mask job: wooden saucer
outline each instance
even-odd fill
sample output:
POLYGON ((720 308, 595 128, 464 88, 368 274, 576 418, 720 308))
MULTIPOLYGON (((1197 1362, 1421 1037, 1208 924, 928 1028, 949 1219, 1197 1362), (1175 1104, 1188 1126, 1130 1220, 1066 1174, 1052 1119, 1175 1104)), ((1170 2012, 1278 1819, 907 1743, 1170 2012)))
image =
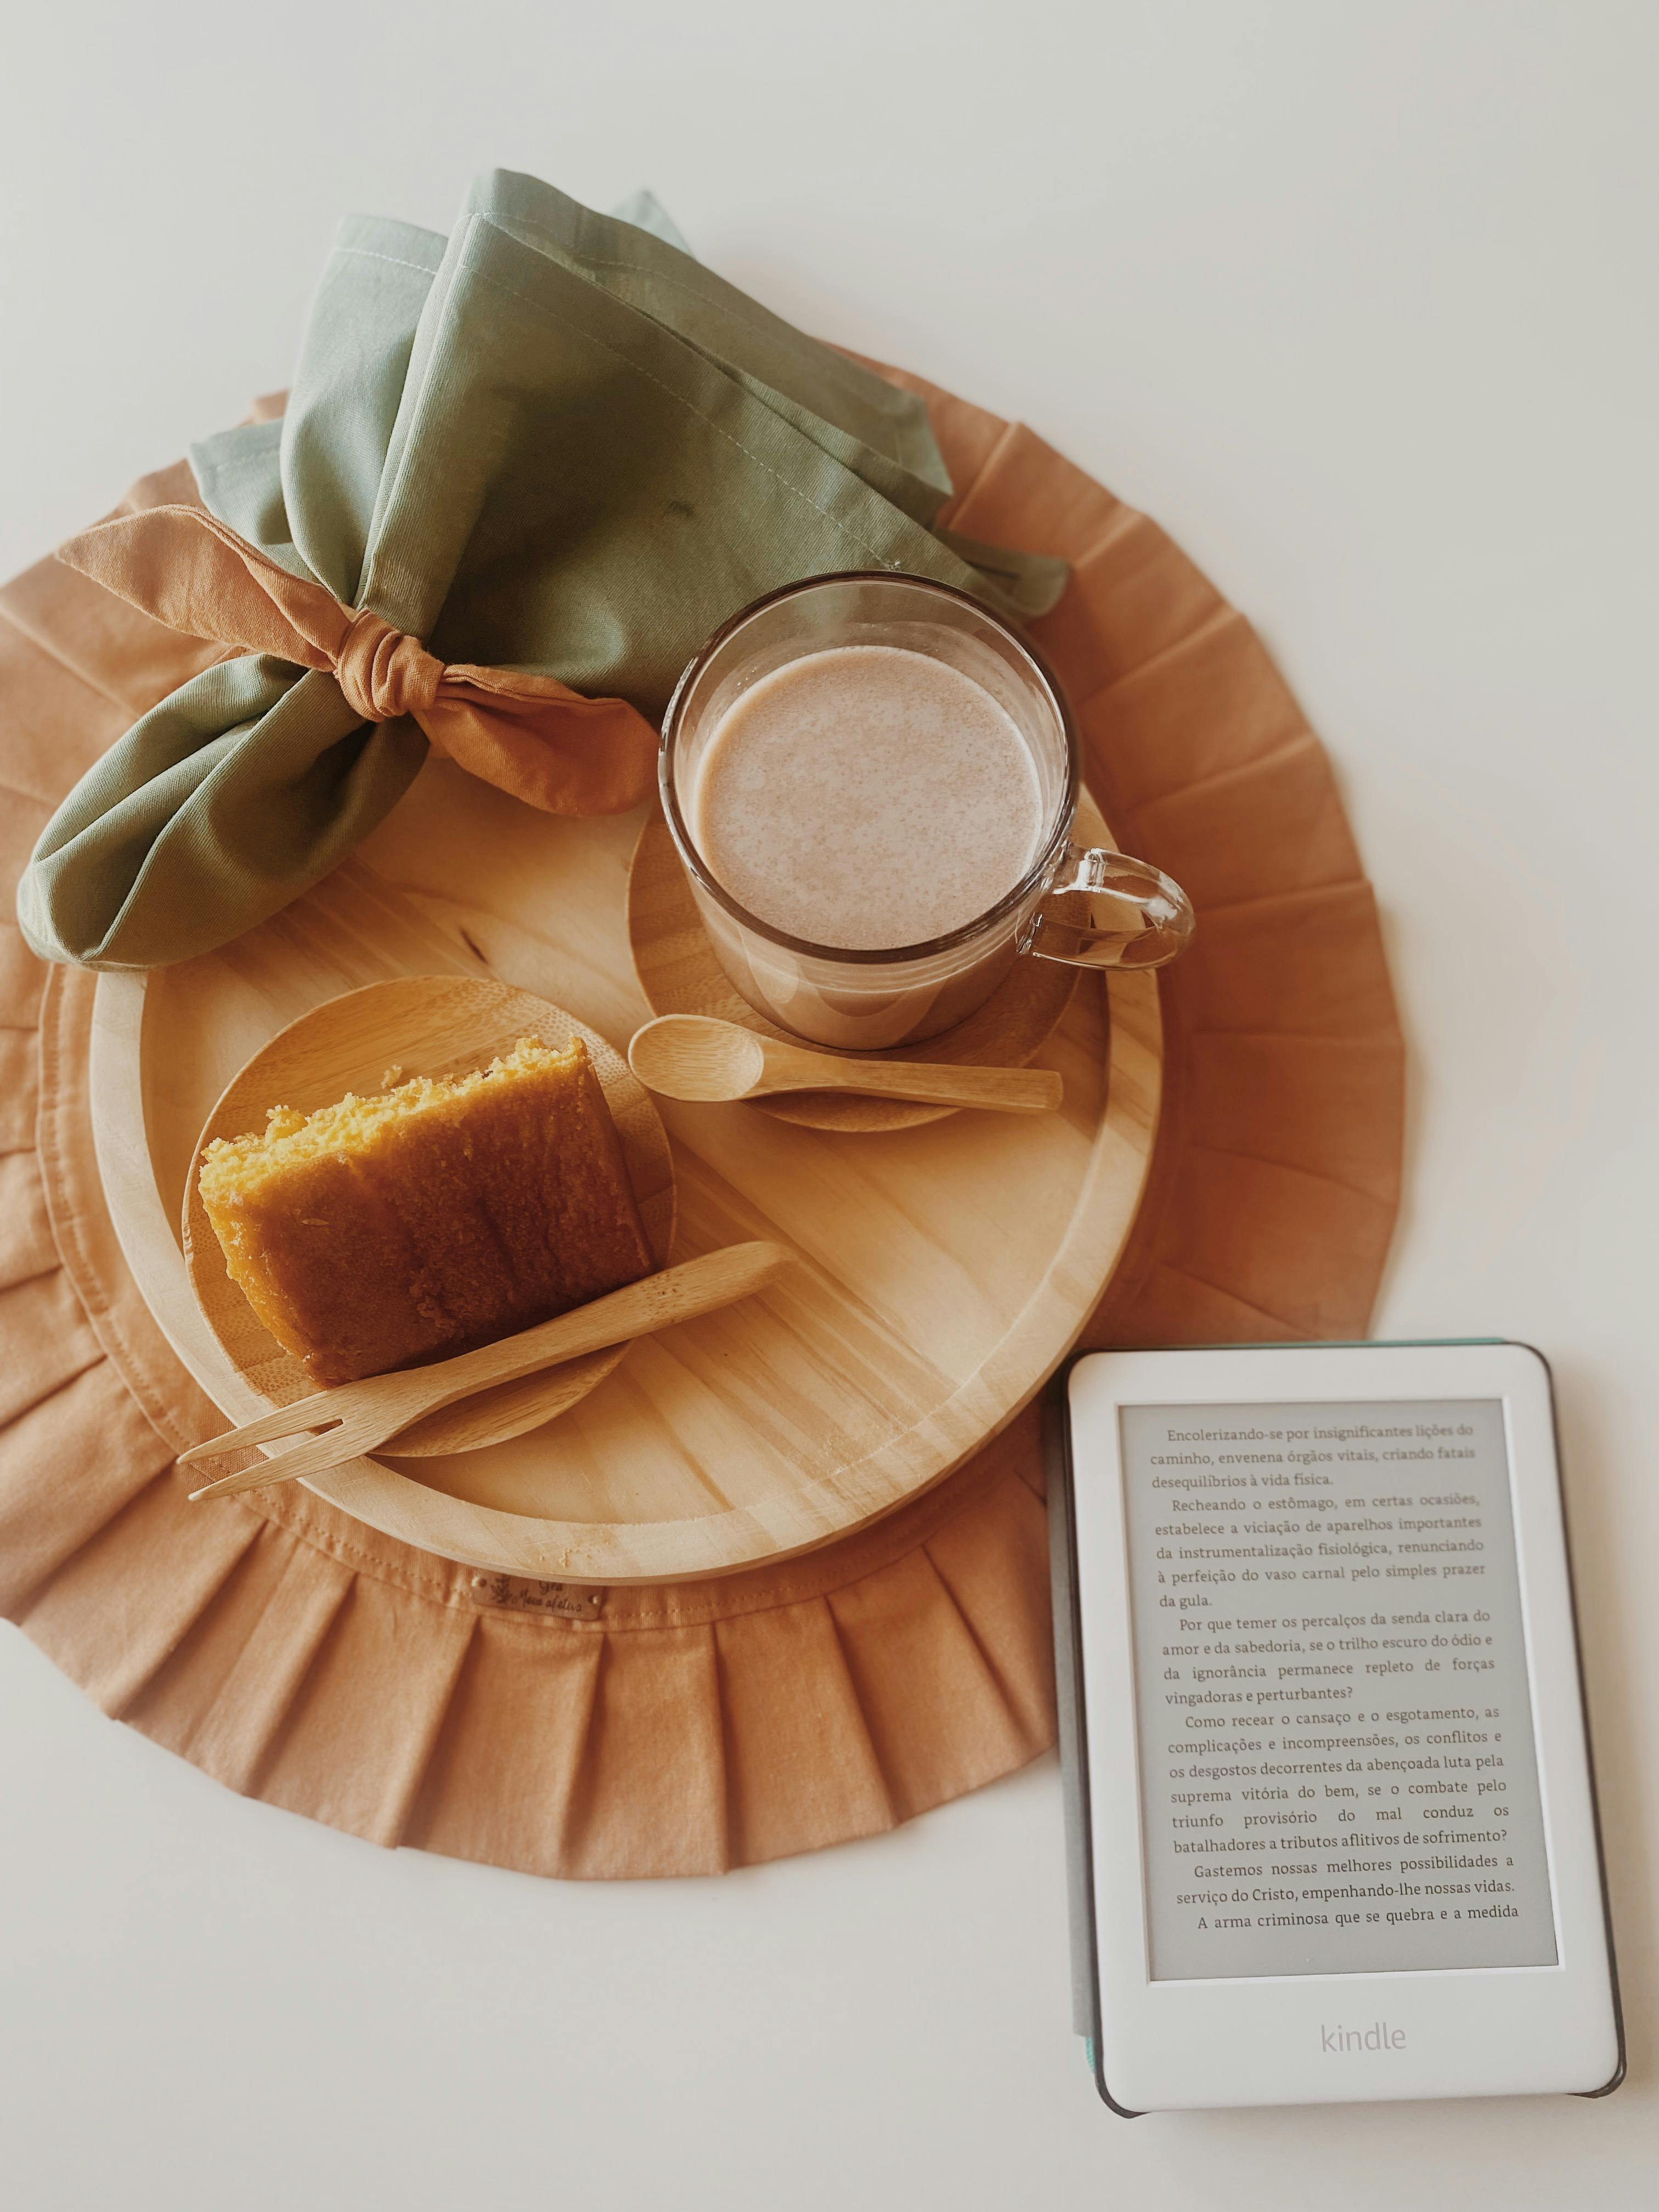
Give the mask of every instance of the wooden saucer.
MULTIPOLYGON (((630 949, 641 988, 654 1014, 701 1014, 730 1021, 775 1038, 798 1042, 787 1030, 768 1021, 741 996, 720 963, 702 923, 665 817, 657 811, 641 830, 629 869, 627 909, 630 949)), ((992 1066, 1017 1066, 1030 1064, 1066 1016, 1080 971, 1049 960, 1029 958, 1018 961, 1007 979, 971 1018, 937 1038, 876 1057, 992 1066)), ((938 1121, 959 1109, 811 1091, 751 1102, 754 1110, 788 1124, 846 1133, 896 1131, 938 1121)), ((1089 844, 1110 842, 1103 821, 1085 793, 1079 804, 1076 836, 1089 844)))
MULTIPOLYGON (((198 1141, 185 1188, 182 1236, 191 1282, 208 1325, 244 1380, 270 1406, 285 1406, 317 1389, 301 1364, 268 1333, 231 1277, 197 1188, 202 1157, 208 1143, 261 1128, 269 1108, 280 1103, 307 1113, 354 1092, 373 1094, 391 1080, 460 1073, 484 1066, 528 1035, 556 1048, 580 1036, 610 1107, 647 1235, 659 1265, 667 1262, 676 1221, 676 1184, 669 1141, 651 1097, 605 1039, 545 999, 493 980, 435 975, 390 979, 327 1000, 283 1029, 247 1060, 218 1099, 198 1141)), ((616 1368, 630 1347, 622 1345, 564 1363, 556 1376, 559 1409, 576 1402, 616 1368)), ((478 1394, 472 1408, 483 1413, 506 1394, 523 1393, 525 1382, 478 1394)), ((535 1376, 528 1385, 546 1387, 549 1376, 535 1376)))

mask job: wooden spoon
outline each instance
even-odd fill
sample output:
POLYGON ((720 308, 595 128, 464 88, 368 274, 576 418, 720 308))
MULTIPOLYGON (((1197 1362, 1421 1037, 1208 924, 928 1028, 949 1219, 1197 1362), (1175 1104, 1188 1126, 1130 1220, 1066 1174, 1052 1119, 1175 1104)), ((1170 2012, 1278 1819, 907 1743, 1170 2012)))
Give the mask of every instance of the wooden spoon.
MULTIPOLYGON (((474 1395, 536 1374, 540 1369, 714 1311, 763 1288, 795 1256, 787 1248, 763 1241, 730 1246, 649 1276, 529 1330, 439 1362, 363 1379, 302 1398, 183 1452, 179 1466, 317 1428, 325 1432, 288 1452, 210 1483, 191 1495, 195 1498, 222 1495, 310 1475, 392 1443, 391 1457, 403 1455, 404 1431, 474 1395)), ((502 1431, 493 1404, 472 1433, 459 1429, 450 1449, 499 1440, 538 1421, 502 1431)))
POLYGON ((1064 1080, 1057 1072, 1034 1068, 994 1068, 836 1055, 769 1037, 735 1024, 697 1015, 667 1015, 647 1023, 635 1034, 629 1048, 629 1063, 636 1078, 653 1092, 684 1101, 704 1103, 735 1101, 796 1091, 842 1091, 933 1104, 1025 1113, 1053 1110, 1062 1101, 1064 1080))

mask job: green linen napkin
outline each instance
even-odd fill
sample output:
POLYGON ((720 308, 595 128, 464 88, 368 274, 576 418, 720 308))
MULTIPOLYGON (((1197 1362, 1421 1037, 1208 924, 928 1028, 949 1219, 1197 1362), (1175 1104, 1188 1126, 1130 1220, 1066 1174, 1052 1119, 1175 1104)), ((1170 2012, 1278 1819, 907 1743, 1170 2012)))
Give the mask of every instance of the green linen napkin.
MULTIPOLYGON (((1011 615, 1045 611, 1065 585, 1062 562, 981 547, 931 526, 951 488, 922 404, 773 316, 683 252, 654 202, 634 203, 635 222, 594 214, 537 179, 498 171, 476 183, 448 239, 386 220, 346 219, 314 299, 286 415, 208 439, 191 456, 205 507, 285 568, 426 643, 444 661, 535 672, 590 695, 619 696, 655 724, 690 654, 735 610, 781 583, 850 568, 890 568, 952 583, 1011 615)), ((45 830, 18 893, 22 930, 40 955, 98 967, 144 969, 213 949, 279 909, 335 866, 394 805, 424 759, 428 742, 410 716, 364 724, 331 674, 253 653, 210 666, 141 719, 84 777, 45 830)))

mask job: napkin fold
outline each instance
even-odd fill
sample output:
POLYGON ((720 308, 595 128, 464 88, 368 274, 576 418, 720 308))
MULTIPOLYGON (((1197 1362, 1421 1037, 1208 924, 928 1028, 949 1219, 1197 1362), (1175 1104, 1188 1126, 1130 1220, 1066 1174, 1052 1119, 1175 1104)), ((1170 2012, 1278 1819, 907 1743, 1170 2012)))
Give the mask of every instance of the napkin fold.
POLYGON ((333 674, 347 705, 367 724, 410 714, 431 744, 466 769, 546 811, 578 815, 619 811, 640 803, 652 788, 657 733, 626 701, 586 698, 552 678, 443 662, 370 611, 344 608, 321 584, 292 574, 205 508, 168 504, 106 520, 58 548, 58 558, 178 630, 333 674))
POLYGON ((19 921, 39 954, 97 967, 150 968, 213 949, 278 909, 329 871, 398 802, 432 744, 534 805, 577 814, 629 806, 648 789, 654 728, 684 662, 732 611, 775 586, 811 574, 872 567, 935 577, 1017 617, 1046 611, 1066 584, 1063 562, 983 546, 936 526, 951 486, 921 403, 770 314, 681 251, 653 202, 631 209, 649 228, 589 211, 535 179, 495 171, 476 183, 448 239, 391 222, 348 217, 322 274, 285 414, 210 438, 191 455, 202 502, 117 519, 72 542, 64 557, 173 626, 236 647, 143 716, 86 775, 46 826, 18 891, 19 921))

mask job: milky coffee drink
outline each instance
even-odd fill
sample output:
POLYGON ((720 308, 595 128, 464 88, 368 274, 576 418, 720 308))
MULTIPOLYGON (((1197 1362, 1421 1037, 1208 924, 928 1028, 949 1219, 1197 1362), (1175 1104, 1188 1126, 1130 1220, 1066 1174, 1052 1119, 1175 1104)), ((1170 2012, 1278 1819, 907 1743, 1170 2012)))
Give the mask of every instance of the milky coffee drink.
POLYGON ((1036 856, 1044 822, 1032 754, 1012 719, 982 685, 951 665, 902 647, 844 646, 803 655, 760 678, 726 711, 702 752, 688 810, 688 826, 710 872, 750 915, 780 933, 831 948, 857 950, 909 947, 951 933, 992 909, 1026 872, 1036 856))

